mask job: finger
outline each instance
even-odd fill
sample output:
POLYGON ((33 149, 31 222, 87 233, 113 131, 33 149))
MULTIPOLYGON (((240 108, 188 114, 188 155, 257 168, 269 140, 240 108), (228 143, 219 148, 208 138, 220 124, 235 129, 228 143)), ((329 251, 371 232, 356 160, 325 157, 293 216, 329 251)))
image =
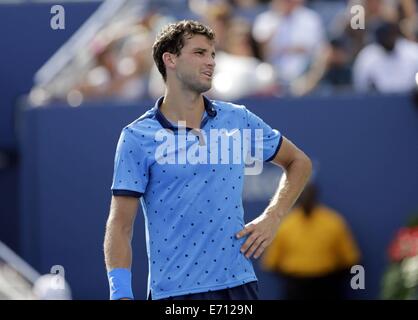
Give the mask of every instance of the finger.
POLYGON ((246 258, 251 258, 251 257, 256 250, 258 249, 262 242, 262 240, 263 239, 259 238, 257 240, 253 242, 253 243, 249 249, 246 253, 246 258))
POLYGON ((245 227, 245 228, 240 231, 236 234, 236 236, 238 239, 250 233, 254 230, 254 225, 250 224, 246 226, 245 227))
POLYGON ((242 253, 244 253, 248 250, 255 240, 257 239, 258 235, 254 234, 251 234, 250 238, 249 236, 248 238, 245 242, 241 247, 241 249, 240 249, 242 253))
POLYGON ((263 241, 258 248, 254 255, 254 258, 257 259, 259 258, 266 248, 267 246, 266 241, 263 241))

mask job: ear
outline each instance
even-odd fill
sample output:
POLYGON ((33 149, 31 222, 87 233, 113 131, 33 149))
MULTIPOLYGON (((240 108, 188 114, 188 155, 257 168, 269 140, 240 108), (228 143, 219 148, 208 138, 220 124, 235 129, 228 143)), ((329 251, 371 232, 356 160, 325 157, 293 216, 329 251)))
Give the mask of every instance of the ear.
POLYGON ((174 68, 176 64, 175 55, 171 53, 167 52, 164 52, 162 56, 162 59, 167 69, 172 69, 174 68))

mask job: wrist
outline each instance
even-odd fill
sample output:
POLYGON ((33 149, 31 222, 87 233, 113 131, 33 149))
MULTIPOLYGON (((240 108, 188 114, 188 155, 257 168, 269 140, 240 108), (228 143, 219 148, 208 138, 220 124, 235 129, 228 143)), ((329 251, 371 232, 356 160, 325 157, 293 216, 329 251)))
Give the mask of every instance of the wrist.
POLYGON ((284 216, 284 213, 281 211, 277 209, 271 208, 267 208, 265 211, 265 215, 266 215, 272 219, 275 223, 279 224, 282 220, 284 216))
POLYGON ((107 273, 109 283, 110 295, 110 300, 119 300, 125 298, 133 300, 133 294, 132 290, 131 281, 132 276, 130 270, 126 268, 115 268, 107 273))

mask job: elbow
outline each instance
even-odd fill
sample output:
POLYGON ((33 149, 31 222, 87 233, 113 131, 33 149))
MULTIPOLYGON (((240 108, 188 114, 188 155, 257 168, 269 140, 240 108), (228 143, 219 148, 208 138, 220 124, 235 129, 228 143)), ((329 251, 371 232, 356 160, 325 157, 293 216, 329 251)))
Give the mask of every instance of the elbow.
POLYGON ((311 176, 312 176, 313 166, 311 159, 307 156, 305 155, 303 162, 304 169, 306 182, 310 180, 311 176))
POLYGON ((309 179, 311 177, 313 169, 313 165, 311 160, 306 154, 304 160, 305 171, 306 170, 307 179, 309 179))
POLYGON ((310 178, 312 174, 313 169, 313 165, 311 160, 302 150, 290 165, 292 167, 293 167, 304 176, 304 177, 307 182, 310 178))

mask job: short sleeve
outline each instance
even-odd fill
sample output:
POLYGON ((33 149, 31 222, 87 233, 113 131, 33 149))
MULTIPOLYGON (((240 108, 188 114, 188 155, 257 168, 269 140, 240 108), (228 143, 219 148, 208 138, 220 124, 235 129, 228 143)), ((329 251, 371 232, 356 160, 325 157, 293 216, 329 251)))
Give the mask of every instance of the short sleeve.
POLYGON ((246 122, 247 128, 251 130, 251 141, 249 151, 251 151, 251 156, 258 160, 267 162, 273 160, 280 148, 282 141, 282 137, 281 133, 277 130, 272 128, 260 118, 246 108, 244 108, 246 114, 247 124, 246 122))
POLYGON ((145 191, 149 178, 148 167, 148 163, 145 150, 140 145, 139 139, 135 137, 133 133, 128 128, 124 128, 121 134, 117 145, 114 163, 114 167, 113 180, 111 188, 113 195, 118 195, 140 197, 145 191))

